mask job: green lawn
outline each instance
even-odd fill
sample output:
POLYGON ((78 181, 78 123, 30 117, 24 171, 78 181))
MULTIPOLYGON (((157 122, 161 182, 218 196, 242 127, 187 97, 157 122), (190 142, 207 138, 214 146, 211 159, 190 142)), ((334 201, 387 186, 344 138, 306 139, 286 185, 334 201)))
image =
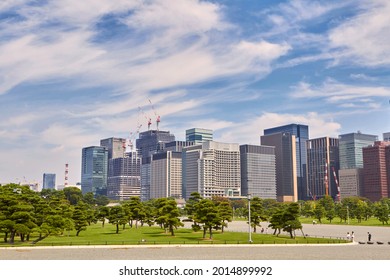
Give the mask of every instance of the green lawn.
MULTIPOLYGON (((116 234, 114 225, 106 224, 104 228, 99 224, 95 224, 88 227, 86 231, 81 232, 77 237, 75 231, 65 232, 60 236, 50 236, 34 245, 35 246, 57 246, 70 245, 74 246, 81 245, 131 245, 135 244, 144 245, 157 244, 155 245, 171 244, 248 244, 248 233, 236 232, 226 232, 214 231, 212 241, 209 238, 203 239, 203 232, 194 232, 190 229, 185 229, 181 228, 175 231, 175 236, 173 236, 158 227, 150 227, 146 226, 137 228, 131 228, 128 226, 123 230, 116 234)), ((346 242, 343 240, 338 239, 316 238, 310 238, 297 237, 293 239, 286 235, 281 235, 277 237, 270 234, 258 234, 252 233, 252 239, 254 244, 281 244, 314 243, 333 243, 346 242)), ((21 243, 17 236, 14 246, 32 246, 31 242, 38 237, 33 235, 28 242, 21 243)), ((2 241, 1 246, 11 246, 2 241)), ((0 238, 4 237, 0 234, 0 238)))
MULTIPOLYGON (((376 218, 372 217, 367 220, 368 221, 363 220, 359 223, 357 219, 349 219, 349 223, 349 225, 358 226, 390 226, 390 224, 384 224, 384 225, 376 218)), ((348 223, 345 223, 345 221, 340 221, 340 218, 336 217, 338 218, 333 219, 331 223, 325 218, 321 219, 322 224, 326 224, 343 225, 348 225, 348 223)), ((302 217, 300 220, 302 224, 311 224, 314 220, 319 221, 316 219, 310 218, 306 218, 302 217)))

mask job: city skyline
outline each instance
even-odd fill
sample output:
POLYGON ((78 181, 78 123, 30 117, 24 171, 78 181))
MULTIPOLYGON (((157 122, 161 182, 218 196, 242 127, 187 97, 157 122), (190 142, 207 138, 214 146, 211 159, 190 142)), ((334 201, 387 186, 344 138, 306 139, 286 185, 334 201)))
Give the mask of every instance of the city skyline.
POLYGON ((390 4, 387 0, 331 1, 250 1, 246 3, 230 0, 201 1, 197 0, 103 1, 35 1, 19 0, 0 3, 0 107, 3 117, 0 123, 0 182, 41 182, 43 173, 55 173, 58 186, 64 183, 65 164, 69 163, 69 185, 81 182, 81 148, 100 144, 98 140, 111 137, 132 138, 138 130, 146 132, 148 118, 152 119, 151 129, 156 129, 156 119, 160 115, 159 129, 170 131, 179 140, 185 140, 185 130, 196 127, 213 130, 214 141, 259 145, 264 129, 294 123, 307 125, 310 129, 309 138, 333 137, 359 131, 382 138, 382 134, 390 131, 389 113, 390 107, 390 29, 390 4))

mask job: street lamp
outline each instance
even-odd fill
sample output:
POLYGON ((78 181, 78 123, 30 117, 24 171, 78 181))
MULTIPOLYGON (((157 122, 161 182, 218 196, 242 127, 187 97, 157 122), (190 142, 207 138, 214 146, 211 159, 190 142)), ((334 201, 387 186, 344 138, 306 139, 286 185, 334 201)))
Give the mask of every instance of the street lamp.
POLYGON ((250 204, 251 196, 249 193, 247 197, 248 199, 248 222, 249 226, 248 230, 249 234, 249 243, 250 243, 254 242, 252 241, 251 232, 251 209, 250 204))
POLYGON ((347 215, 348 225, 349 223, 349 207, 347 204, 347 215))

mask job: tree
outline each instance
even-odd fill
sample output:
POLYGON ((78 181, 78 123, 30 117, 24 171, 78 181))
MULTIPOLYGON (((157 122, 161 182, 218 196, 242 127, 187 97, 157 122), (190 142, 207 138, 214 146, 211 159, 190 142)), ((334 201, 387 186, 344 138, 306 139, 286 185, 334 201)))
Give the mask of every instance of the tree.
POLYGON ((97 209, 96 218, 100 221, 102 222, 102 227, 104 227, 106 219, 108 218, 110 210, 110 208, 106 206, 99 206, 97 209))
POLYGON ((184 226, 184 224, 179 220, 180 213, 175 200, 167 198, 163 198, 161 201, 160 207, 158 210, 158 218, 156 219, 157 223, 163 225, 164 229, 169 230, 169 231, 173 237, 174 235, 174 228, 176 228, 180 226, 184 226))
POLYGON ((336 216, 334 200, 333 199, 331 196, 326 196, 322 198, 317 202, 324 208, 325 211, 324 216, 329 220, 330 224, 331 222, 334 218, 336 216))
POLYGON ((222 223, 221 226, 222 234, 224 231, 224 227, 227 227, 227 223, 232 221, 232 209, 229 202, 227 201, 222 201, 217 204, 218 212, 219 215, 222 223))
POLYGON ((322 204, 317 203, 314 210, 314 216, 317 220, 318 218, 319 223, 322 223, 322 218, 325 217, 326 212, 324 206, 320 205, 322 204))
MULTIPOLYGON (((262 226, 260 224, 261 221, 266 220, 266 218, 264 210, 262 203, 262 200, 258 197, 254 197, 251 201, 251 207, 250 205, 251 213, 251 227, 253 227, 254 234, 255 232, 256 234, 256 229, 258 226, 262 226)), ((245 211, 247 212, 247 216, 249 215, 249 211, 245 211)))
POLYGON ((79 201, 80 201, 84 198, 80 189, 76 187, 67 187, 62 190, 63 194, 64 192, 65 197, 70 203, 72 205, 77 205, 79 201))
POLYGON ((116 232, 118 235, 119 231, 119 225, 123 225, 127 223, 128 219, 127 220, 126 214, 122 206, 118 205, 119 206, 114 206, 110 208, 110 212, 108 218, 110 223, 116 226, 116 232))
POLYGON ((203 199, 196 203, 196 208, 195 206, 196 211, 194 215, 194 220, 198 223, 203 225, 203 238, 207 237, 206 236, 207 230, 209 231, 209 238, 212 239, 212 231, 213 227, 218 226, 220 226, 221 222, 221 218, 219 215, 217 207, 212 201, 207 199, 203 199))
POLYGON ((109 204, 110 200, 107 196, 103 195, 97 195, 96 198, 96 204, 99 206, 105 206, 109 204))
POLYGON ((76 231, 76 236, 79 236, 79 233, 82 231, 86 230, 88 224, 88 220, 87 213, 84 206, 79 204, 79 205, 76 206, 72 217, 74 223, 74 227, 76 231))
POLYGON ((135 225, 137 229, 138 226, 138 222, 141 221, 141 224, 146 215, 145 213, 144 206, 141 202, 139 197, 131 197, 130 200, 123 204, 124 209, 128 218, 129 225, 132 227, 133 224, 133 220, 135 220, 135 225))
POLYGON ((192 230, 196 231, 200 230, 201 227, 198 225, 196 220, 195 217, 198 210, 199 202, 204 199, 200 196, 200 194, 196 192, 192 192, 185 206, 185 210, 188 216, 188 218, 193 220, 192 230))
POLYGON ((82 201, 87 204, 91 206, 95 206, 96 204, 96 200, 93 193, 91 192, 87 192, 89 193, 85 193, 82 198, 82 201))
POLYGON ((282 218, 282 223, 283 231, 285 231, 289 233, 291 238, 295 238, 295 230, 299 229, 302 230, 302 225, 299 219, 300 212, 298 203, 290 203, 283 213, 282 218), (294 236, 293 234, 294 231, 294 236))
POLYGON ((384 225, 385 223, 388 224, 389 216, 389 207, 387 203, 385 203, 382 201, 383 202, 378 202, 374 203, 374 214, 377 219, 384 225))

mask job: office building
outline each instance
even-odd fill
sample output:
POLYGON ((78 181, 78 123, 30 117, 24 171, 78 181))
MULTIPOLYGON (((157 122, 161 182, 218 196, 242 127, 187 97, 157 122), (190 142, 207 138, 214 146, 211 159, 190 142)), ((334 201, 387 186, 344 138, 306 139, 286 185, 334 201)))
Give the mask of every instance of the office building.
POLYGON ((108 152, 107 148, 99 146, 90 146, 82 149, 82 156, 81 179, 81 189, 83 194, 91 192, 95 195, 107 195, 107 184, 108 152))
POLYGON ((295 135, 287 132, 280 132, 261 136, 261 145, 270 146, 275 147, 276 180, 276 188, 277 200, 281 202, 294 202, 298 201, 297 169, 296 152, 296 142, 295 135))
POLYGON ((263 199, 276 199, 276 172, 275 151, 275 147, 268 146, 240 145, 241 183, 241 195, 246 197, 249 193, 253 197, 259 197, 263 199))
POLYGON ((45 189, 55 189, 56 187, 56 174, 48 173, 44 173, 43 176, 43 184, 42 188, 45 189))
POLYGON ((383 141, 389 142, 390 140, 390 132, 385 132, 387 133, 383 133, 383 141))
POLYGON ((341 200, 348 197, 357 196, 362 196, 363 190, 363 168, 353 168, 351 169, 340 169, 339 172, 339 180, 338 178, 340 189, 340 198, 341 200))
POLYGON ((340 165, 340 169, 363 168, 363 155, 362 148, 373 144, 374 142, 378 140, 378 136, 365 134, 358 132, 356 133, 351 133, 347 134, 339 135, 339 149, 340 165))
POLYGON ((155 198, 172 197, 176 199, 182 199, 182 153, 173 151, 165 151, 155 154, 153 154, 151 160, 151 165, 150 192, 150 197, 151 199, 155 198))
POLYGON ((390 142, 380 141, 376 141, 373 145, 363 148, 363 161, 364 165, 363 170, 364 178, 363 191, 363 195, 367 198, 373 202, 378 201, 383 198, 389 198, 390 172, 390 142))
POLYGON ((166 142, 167 143, 175 141, 175 136, 168 131, 152 130, 148 130, 139 134, 139 139, 136 139, 136 148, 139 156, 142 160, 141 171, 141 200, 145 201, 150 199, 150 190, 151 168, 151 156, 156 153, 164 151, 166 142))
POLYGON ((109 160, 115 158, 122 158, 125 156, 126 148, 126 139, 112 137, 110 138, 100 140, 100 146, 105 147, 107 148, 108 154, 108 158, 109 160))
POLYGON ((207 141, 212 141, 213 139, 213 131, 208 129, 198 128, 194 128, 186 130, 186 141, 191 141, 195 143, 193 144, 200 144, 207 141))
POLYGON ((208 141, 201 144, 183 148, 183 196, 187 200, 193 192, 198 192, 203 198, 210 198, 213 196, 236 197, 241 195, 241 191, 240 153, 238 144, 223 143, 212 141, 208 141))
POLYGON ((339 193, 336 179, 338 178, 339 164, 339 138, 323 137, 321 138, 308 140, 307 145, 307 155, 308 159, 307 163, 308 173, 308 185, 313 199, 318 199, 323 197, 326 195, 332 196, 334 199, 338 199, 339 193), (335 178, 334 174, 337 174, 335 178))
POLYGON ((141 195, 141 158, 138 157, 136 152, 129 152, 122 157, 109 159, 108 170, 107 195, 110 199, 124 201, 122 200, 127 200, 131 197, 141 195))
POLYGON ((351 133, 339 135, 339 158, 340 164, 339 177, 340 197, 341 199, 350 196, 360 196, 362 192, 363 182, 363 174, 362 170, 363 166, 363 147, 371 145, 376 141, 378 137, 374 135, 369 135, 358 132, 356 133, 351 133))
POLYGON ((289 124, 283 126, 275 127, 264 130, 264 135, 268 135, 278 133, 286 132, 291 134, 295 136, 295 140, 296 154, 295 156, 296 160, 297 178, 298 200, 306 200, 311 199, 309 189, 308 190, 306 179, 307 181, 307 165, 306 167, 307 159, 307 150, 306 143, 309 138, 309 128, 307 125, 297 124, 289 124))

